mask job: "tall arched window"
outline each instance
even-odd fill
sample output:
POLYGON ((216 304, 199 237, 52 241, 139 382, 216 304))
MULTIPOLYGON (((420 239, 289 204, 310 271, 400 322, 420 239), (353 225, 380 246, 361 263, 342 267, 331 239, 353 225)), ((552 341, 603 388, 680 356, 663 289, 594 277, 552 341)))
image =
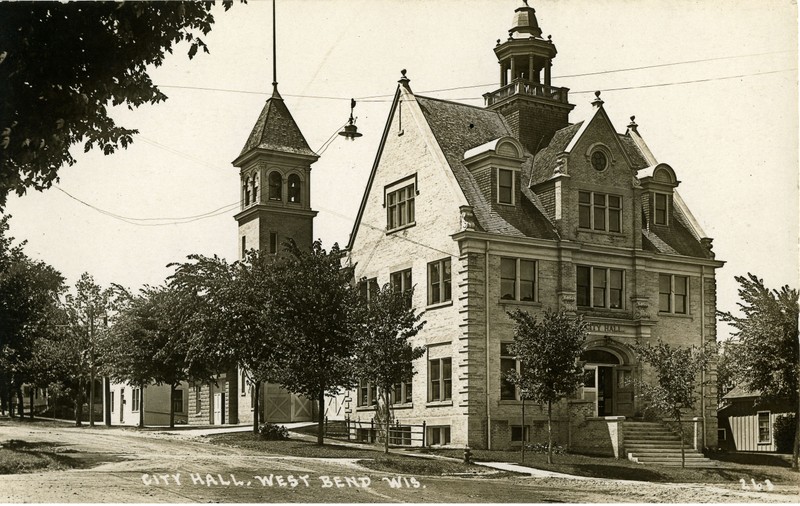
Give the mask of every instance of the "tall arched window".
POLYGON ((282 178, 280 172, 271 172, 268 179, 269 189, 269 200, 281 200, 282 198, 281 194, 282 188, 282 178))
POLYGON ((301 199, 301 182, 300 178, 295 174, 291 174, 288 179, 288 201, 292 203, 300 203, 301 199))
POLYGON ((258 194, 259 181, 258 174, 254 174, 253 177, 253 182, 252 201, 254 204, 259 202, 259 192, 258 194))
POLYGON ((250 193, 249 178, 245 178, 243 181, 243 195, 244 205, 245 207, 249 205, 250 203, 250 193))

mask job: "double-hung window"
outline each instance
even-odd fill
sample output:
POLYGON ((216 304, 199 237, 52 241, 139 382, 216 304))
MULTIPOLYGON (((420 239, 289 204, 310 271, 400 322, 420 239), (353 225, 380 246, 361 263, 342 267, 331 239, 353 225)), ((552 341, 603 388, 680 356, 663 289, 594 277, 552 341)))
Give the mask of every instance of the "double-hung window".
POLYGON ((623 309, 624 291, 624 271, 619 269, 583 266, 577 266, 576 275, 576 291, 577 305, 583 307, 591 307, 617 309, 623 309))
POLYGON ((501 374, 500 381, 500 396, 501 400, 515 400, 519 399, 516 386, 508 377, 511 372, 515 372, 520 373, 519 362, 509 349, 511 344, 507 342, 500 344, 500 370, 501 374))
POLYGON ((368 303, 375 295, 379 290, 379 286, 376 278, 371 278, 369 279, 365 279, 359 282, 359 292, 363 300, 368 303))
POLYGON ((452 362, 450 358, 429 359, 429 401, 447 401, 452 399, 452 362))
POLYGON ((501 258, 501 300, 536 301, 536 262, 532 260, 519 259, 515 258, 501 258))
POLYGON ((413 225, 415 221, 415 207, 414 203, 416 192, 416 185, 413 179, 387 187, 385 191, 385 198, 387 213, 387 231, 391 231, 408 226, 413 225))
POLYGON ((668 225, 668 221, 669 211, 668 213, 669 202, 668 195, 663 193, 654 193, 653 204, 653 222, 657 225, 668 225))
POLYGON ((390 282, 391 288, 394 293, 403 293, 406 297, 408 306, 411 306, 411 300, 410 293, 413 287, 412 282, 412 272, 410 268, 402 271, 398 271, 390 274, 390 282))
POLYGON ((176 413, 184 413, 183 401, 184 399, 183 394, 183 390, 176 390, 173 392, 172 403, 173 411, 176 413))
POLYGON ((579 194, 579 228, 586 229, 610 232, 621 232, 621 222, 622 200, 621 196, 596 192, 581 191, 579 194))
POLYGON ((391 399, 393 404, 408 404, 412 403, 412 381, 400 383, 395 384, 392 392, 391 399))
POLYGON ((688 314, 688 277, 675 275, 659 274, 659 312, 673 313, 678 314, 688 314))
POLYGON ((514 171, 507 169, 497 169, 498 185, 497 189, 498 191, 498 203, 503 204, 514 205, 515 201, 514 195, 515 195, 515 176, 514 171))
POLYGON ((133 398, 132 411, 139 411, 140 407, 141 389, 137 388, 133 389, 133 398))
POLYGON ((376 386, 364 380, 359 380, 358 393, 356 405, 359 407, 367 407, 377 405, 378 398, 376 386))
POLYGON ((758 443, 771 443, 771 436, 770 411, 760 411, 757 413, 758 421, 758 443))
POLYGON ((431 305, 451 301, 452 297, 451 276, 451 258, 446 258, 428 264, 428 304, 431 305))

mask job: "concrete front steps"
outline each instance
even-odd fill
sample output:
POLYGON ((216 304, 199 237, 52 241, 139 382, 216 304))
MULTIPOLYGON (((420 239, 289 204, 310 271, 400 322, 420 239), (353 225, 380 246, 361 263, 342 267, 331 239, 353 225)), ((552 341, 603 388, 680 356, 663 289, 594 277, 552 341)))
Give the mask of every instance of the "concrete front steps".
MULTIPOLYGON (((624 425, 624 432, 625 450, 629 460, 642 464, 681 467, 681 448, 680 437, 665 426, 656 422, 638 422, 625 420, 624 425)), ((718 467, 718 463, 703 456, 701 452, 690 447, 685 447, 685 466, 696 468, 718 467)))

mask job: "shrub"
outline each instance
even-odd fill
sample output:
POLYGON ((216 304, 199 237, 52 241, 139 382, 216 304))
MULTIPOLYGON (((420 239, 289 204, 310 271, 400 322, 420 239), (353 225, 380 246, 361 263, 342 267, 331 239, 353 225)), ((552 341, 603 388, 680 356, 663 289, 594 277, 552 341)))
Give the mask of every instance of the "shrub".
POLYGON ((795 414, 779 415, 774 423, 774 434, 777 452, 782 453, 793 453, 793 447, 795 436, 796 427, 795 414))
POLYGON ((259 430, 260 437, 263 439, 272 441, 279 440, 288 440, 289 438, 288 430, 282 425, 278 425, 271 423, 266 423, 260 425, 259 430))
MULTIPOLYGON (((547 454, 548 452, 548 442, 543 442, 541 443, 533 443, 526 445, 526 450, 536 453, 547 454)), ((552 450, 553 454, 561 454, 565 453, 565 449, 559 444, 555 442, 553 442, 552 450)))

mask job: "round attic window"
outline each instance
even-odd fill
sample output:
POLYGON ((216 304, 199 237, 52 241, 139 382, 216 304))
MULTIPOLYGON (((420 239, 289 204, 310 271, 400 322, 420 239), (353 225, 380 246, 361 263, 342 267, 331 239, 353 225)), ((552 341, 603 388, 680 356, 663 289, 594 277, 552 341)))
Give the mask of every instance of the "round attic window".
POLYGON ((603 151, 599 150, 595 150, 591 156, 591 163, 594 169, 598 171, 604 171, 607 167, 608 163, 608 159, 606 155, 603 151))

